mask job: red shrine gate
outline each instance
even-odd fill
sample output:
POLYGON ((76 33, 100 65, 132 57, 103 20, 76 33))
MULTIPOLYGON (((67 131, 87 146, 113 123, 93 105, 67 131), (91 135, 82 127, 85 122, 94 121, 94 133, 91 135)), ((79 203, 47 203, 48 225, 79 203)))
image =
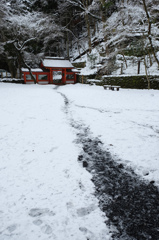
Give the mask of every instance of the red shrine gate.
MULTIPOLYGON (((74 68, 70 61, 62 58, 59 58, 47 57, 41 62, 40 67, 42 68, 38 69, 32 69, 32 74, 33 74, 35 78, 37 83, 42 84, 55 84, 59 85, 66 84, 74 84, 76 81, 76 75, 78 71, 74 69, 74 68)), ((24 80, 24 83, 34 83, 34 82, 30 74, 28 69, 22 69, 23 76, 24 80)))

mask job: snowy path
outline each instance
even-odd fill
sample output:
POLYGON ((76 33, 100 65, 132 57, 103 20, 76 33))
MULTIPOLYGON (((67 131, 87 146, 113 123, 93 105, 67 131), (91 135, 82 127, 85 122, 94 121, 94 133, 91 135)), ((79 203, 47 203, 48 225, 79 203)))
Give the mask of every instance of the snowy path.
POLYGON ((148 90, 122 89, 119 91, 104 91, 102 87, 101 87, 78 84, 73 86, 66 86, 58 90, 68 97, 70 102, 70 111, 73 117, 74 121, 82 125, 84 123, 85 125, 90 127, 91 132, 94 137, 99 137, 104 144, 105 149, 111 152, 111 153, 116 159, 116 160, 125 164, 129 167, 133 167, 136 173, 138 174, 146 180, 151 181, 155 181, 155 185, 159 187, 159 111, 159 91, 155 90, 148 90))
POLYGON ((68 124, 65 113, 63 112, 64 102, 62 97, 50 86, 32 86, 8 84, 1 83, 0 88, 0 204, 0 240, 22 240, 39 239, 44 240, 48 239, 67 240, 84 240, 88 239, 95 240, 106 240, 111 239, 109 232, 104 223, 105 218, 99 209, 97 199, 93 196, 94 188, 91 180, 91 175, 83 169, 77 161, 78 156, 80 151, 74 143, 75 136, 68 124))

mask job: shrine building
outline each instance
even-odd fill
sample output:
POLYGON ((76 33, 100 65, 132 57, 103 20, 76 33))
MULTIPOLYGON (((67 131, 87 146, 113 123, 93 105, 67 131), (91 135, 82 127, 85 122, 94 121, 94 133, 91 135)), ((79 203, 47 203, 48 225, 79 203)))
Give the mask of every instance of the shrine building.
MULTIPOLYGON (((72 84, 76 83, 76 79, 78 71, 79 70, 74 69, 74 68, 70 61, 63 58, 53 57, 46 57, 41 61, 40 66, 40 68, 32 69, 31 70, 32 73, 36 80, 36 83, 43 84, 52 84, 61 85, 68 84, 72 84)), ((24 80, 24 83, 34 83, 34 82, 30 74, 28 69, 24 68, 22 68, 22 72, 24 80)))

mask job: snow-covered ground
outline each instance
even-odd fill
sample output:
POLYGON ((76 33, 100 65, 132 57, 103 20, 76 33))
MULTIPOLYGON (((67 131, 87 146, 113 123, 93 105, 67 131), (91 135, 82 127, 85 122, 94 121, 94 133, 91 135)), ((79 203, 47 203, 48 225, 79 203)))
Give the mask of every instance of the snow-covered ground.
POLYGON ((77 159, 79 150, 73 142, 75 136, 70 127, 63 111, 64 102, 62 97, 53 88, 56 86, 25 85, 9 84, 1 83, 0 86, 0 184, 0 240, 23 240, 40 239, 44 240, 48 239, 67 240, 85 240, 87 237, 95 240, 110 239, 109 232, 104 223, 105 219, 102 212, 98 209, 98 200, 93 196, 94 189, 90 174, 78 164, 77 159))
POLYGON ((72 102, 72 108, 74 119, 82 122, 89 126, 93 135, 99 137, 105 145, 105 148, 109 150, 116 157, 117 161, 121 161, 128 165, 133 167, 135 171, 149 181, 154 180, 157 186, 159 183, 159 117, 159 90, 144 90, 122 89, 119 91, 104 90, 102 86, 91 86, 78 84, 73 86, 66 86, 60 89, 61 92, 65 93, 72 102))
POLYGON ((0 240, 28 240, 33 239, 82 240, 86 239, 97 240, 111 240, 111 232, 104 222, 106 218, 98 206, 98 201, 93 194, 94 188, 90 174, 78 163, 77 159, 82 147, 76 143, 76 130, 71 127, 70 118, 78 123, 89 127, 93 137, 98 137, 104 144, 105 149, 109 151, 116 160, 134 168, 139 175, 149 181, 154 180, 156 185, 159 186, 159 90, 138 90, 122 89, 118 91, 105 90, 101 87, 84 85, 79 84, 62 86, 57 88, 51 85, 24 85, 4 83, 0 83, 0 190, 1 194, 0 207, 0 240), (69 110, 66 115, 63 95, 69 100, 69 110))

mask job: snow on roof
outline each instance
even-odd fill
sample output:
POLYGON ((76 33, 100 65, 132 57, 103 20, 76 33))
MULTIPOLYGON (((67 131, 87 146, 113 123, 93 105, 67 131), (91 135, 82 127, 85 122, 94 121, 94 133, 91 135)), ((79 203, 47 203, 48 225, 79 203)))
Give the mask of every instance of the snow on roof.
POLYGON ((71 72, 80 72, 80 70, 75 68, 71 70, 73 71, 71 72))
MULTIPOLYGON (((32 72, 42 72, 44 71, 40 68, 34 68, 36 69, 31 69, 32 72)), ((29 72, 29 69, 25 68, 22 68, 21 71, 24 72, 29 72)))
POLYGON ((60 68, 73 68, 73 66, 70 61, 63 58, 55 57, 46 57, 42 62, 44 67, 50 67, 57 68, 55 67, 60 68))
POLYGON ((45 56, 45 59, 56 59, 67 60, 63 57, 55 57, 45 56))

